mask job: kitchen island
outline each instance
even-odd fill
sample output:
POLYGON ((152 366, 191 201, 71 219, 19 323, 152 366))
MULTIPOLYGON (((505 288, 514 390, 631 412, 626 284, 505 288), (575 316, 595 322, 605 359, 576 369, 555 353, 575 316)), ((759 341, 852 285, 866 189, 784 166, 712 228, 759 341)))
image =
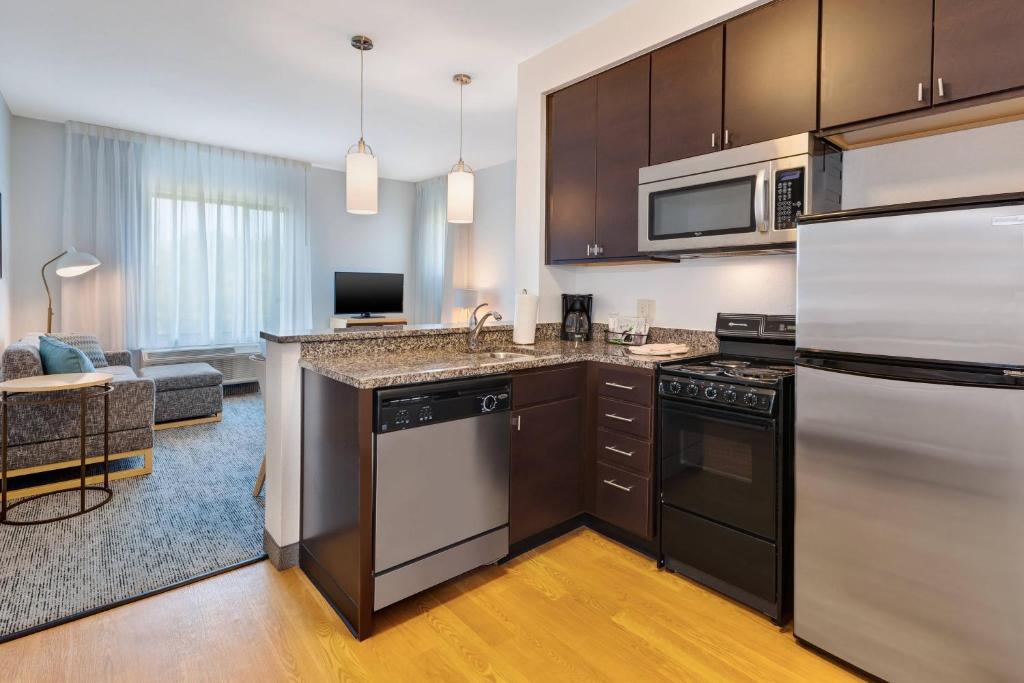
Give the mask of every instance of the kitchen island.
MULTIPOLYGON (((268 554, 279 568, 297 563, 302 528, 302 450, 328 448, 342 470, 333 473, 343 489, 329 492, 349 513, 353 564, 339 570, 351 580, 346 587, 327 586, 327 577, 312 577, 360 638, 372 629, 372 516, 373 404, 376 389, 494 375, 510 375, 513 379, 513 408, 522 428, 513 437, 512 491, 524 494, 512 499, 512 546, 522 548, 562 523, 581 523, 582 515, 603 507, 603 515, 640 545, 653 539, 651 475, 654 367, 666 358, 640 357, 602 341, 560 342, 557 325, 539 325, 536 345, 512 346, 510 324, 484 327, 481 351, 466 351, 467 327, 433 325, 299 333, 263 333, 267 342, 267 479, 265 540, 268 554), (617 452, 626 442, 637 444, 641 465, 623 464, 622 479, 637 482, 606 492, 592 490, 598 464, 593 452, 601 435, 623 440, 608 444, 617 452), (597 408, 610 400, 626 418, 620 423, 603 424, 597 408)), ((653 341, 686 342, 691 356, 712 353, 717 346, 714 337, 708 332, 654 328, 653 341)))

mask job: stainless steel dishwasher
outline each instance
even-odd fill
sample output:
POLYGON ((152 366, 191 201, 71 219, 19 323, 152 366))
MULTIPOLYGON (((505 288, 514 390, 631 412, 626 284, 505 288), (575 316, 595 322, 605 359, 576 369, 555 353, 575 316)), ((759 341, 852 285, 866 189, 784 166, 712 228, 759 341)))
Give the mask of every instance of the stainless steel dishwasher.
POLYGON ((495 562, 508 554, 508 508, 511 385, 509 376, 444 382, 378 391, 376 395, 374 473, 374 610, 379 609, 480 566, 495 562))

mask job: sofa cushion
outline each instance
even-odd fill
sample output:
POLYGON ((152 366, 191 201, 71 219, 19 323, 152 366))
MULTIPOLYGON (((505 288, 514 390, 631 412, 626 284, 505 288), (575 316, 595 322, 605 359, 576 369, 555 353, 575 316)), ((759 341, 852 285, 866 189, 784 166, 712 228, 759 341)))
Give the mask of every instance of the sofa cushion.
POLYGON ((41 358, 44 374, 83 373, 95 372, 96 368, 83 351, 59 340, 45 336, 40 338, 40 344, 39 353, 41 358))
POLYGON ((0 364, 4 381, 43 375, 43 369, 38 347, 24 343, 15 343, 10 345, 4 350, 0 364))
POLYGON ((74 333, 52 333, 47 336, 54 338, 80 350, 89 358, 95 368, 106 367, 108 363, 106 356, 97 337, 93 335, 74 333))
POLYGON ((223 381, 222 373, 206 363, 185 363, 181 364, 150 366, 143 368, 141 372, 142 377, 151 379, 155 382, 157 392, 215 386, 221 385, 223 381))

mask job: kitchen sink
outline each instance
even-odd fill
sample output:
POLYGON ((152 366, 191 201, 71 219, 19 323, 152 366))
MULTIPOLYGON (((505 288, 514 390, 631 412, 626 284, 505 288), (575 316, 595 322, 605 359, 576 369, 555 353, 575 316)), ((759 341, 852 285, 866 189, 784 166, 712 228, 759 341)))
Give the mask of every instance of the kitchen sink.
POLYGON ((532 358, 532 354, 517 352, 499 351, 485 352, 487 357, 499 360, 522 360, 532 358))

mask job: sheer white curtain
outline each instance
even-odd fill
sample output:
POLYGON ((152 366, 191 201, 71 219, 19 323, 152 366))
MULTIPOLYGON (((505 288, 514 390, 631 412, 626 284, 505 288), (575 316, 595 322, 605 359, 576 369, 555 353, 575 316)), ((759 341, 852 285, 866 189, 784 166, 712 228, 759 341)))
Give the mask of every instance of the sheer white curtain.
POLYGON ((66 127, 65 184, 63 211, 63 244, 97 255, 102 265, 85 276, 67 279, 59 278, 61 289, 61 330, 97 334, 107 349, 137 348, 138 338, 137 307, 141 240, 147 212, 144 185, 145 140, 141 135, 69 122, 66 127))
POLYGON ((118 327, 128 348, 150 348, 255 342, 261 328, 305 329, 311 326, 310 260, 306 208, 307 164, 192 143, 68 123, 67 189, 65 199, 65 241, 87 251, 94 244, 104 277, 64 281, 62 294, 74 288, 73 298, 91 305, 78 307, 62 305, 62 327, 68 330, 95 331, 113 347, 118 347, 118 327), (83 208, 90 205, 108 207, 83 220, 83 208), (109 309, 123 311, 120 321, 109 309))
POLYGON ((412 265, 411 270, 410 313, 411 323, 426 323, 451 322, 454 310, 454 294, 456 289, 468 287, 471 277, 472 230, 469 224, 451 224, 447 222, 446 202, 447 178, 443 176, 416 183, 412 265))

